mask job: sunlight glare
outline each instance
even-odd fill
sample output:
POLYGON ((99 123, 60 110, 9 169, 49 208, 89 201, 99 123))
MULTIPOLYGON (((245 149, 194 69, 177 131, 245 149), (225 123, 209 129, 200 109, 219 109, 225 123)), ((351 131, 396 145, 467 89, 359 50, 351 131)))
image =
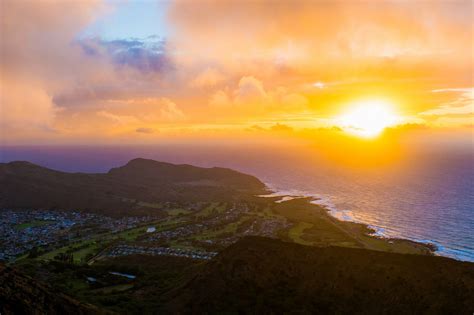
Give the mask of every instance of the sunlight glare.
POLYGON ((346 131, 361 137, 372 138, 381 134, 384 129, 397 123, 398 119, 393 111, 390 103, 386 101, 374 100, 376 101, 363 101, 351 105, 349 110, 338 117, 337 124, 346 131))

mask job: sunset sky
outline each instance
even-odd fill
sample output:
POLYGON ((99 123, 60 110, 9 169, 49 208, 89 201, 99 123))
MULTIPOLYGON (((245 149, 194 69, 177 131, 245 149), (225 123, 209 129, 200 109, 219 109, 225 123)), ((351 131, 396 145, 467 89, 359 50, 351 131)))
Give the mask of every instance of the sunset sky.
POLYGON ((302 138, 325 133, 349 133, 370 123, 373 128, 361 136, 376 134, 387 127, 405 132, 420 130, 434 136, 439 133, 472 133, 474 116, 473 49, 473 1, 351 1, 169 1, 97 1, 93 0, 49 1, 3 0, 0 5, 1 40, 0 140, 2 144, 65 143, 151 143, 172 140, 291 137, 302 138), (358 122, 365 119, 367 109, 381 105, 378 122, 358 122))

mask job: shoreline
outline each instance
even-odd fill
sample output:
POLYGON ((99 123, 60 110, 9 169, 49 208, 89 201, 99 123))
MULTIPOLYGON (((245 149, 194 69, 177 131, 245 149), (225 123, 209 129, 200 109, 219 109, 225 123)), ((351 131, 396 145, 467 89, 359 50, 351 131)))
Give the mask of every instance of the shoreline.
POLYGON ((345 211, 338 209, 326 198, 313 194, 303 194, 300 192, 292 190, 284 191, 280 191, 270 187, 272 186, 266 183, 268 194, 260 195, 257 197, 273 199, 274 204, 280 204, 295 200, 303 200, 309 205, 313 205, 325 210, 326 214, 340 225, 351 224, 360 225, 364 227, 366 231, 365 235, 368 237, 388 242, 389 244, 398 243, 404 243, 409 244, 415 247, 421 247, 427 250, 432 255, 454 259, 458 261, 474 262, 474 261, 464 260, 457 257, 446 254, 441 251, 444 247, 431 240, 418 240, 407 238, 394 237, 386 235, 384 228, 376 226, 363 222, 345 214, 345 211))

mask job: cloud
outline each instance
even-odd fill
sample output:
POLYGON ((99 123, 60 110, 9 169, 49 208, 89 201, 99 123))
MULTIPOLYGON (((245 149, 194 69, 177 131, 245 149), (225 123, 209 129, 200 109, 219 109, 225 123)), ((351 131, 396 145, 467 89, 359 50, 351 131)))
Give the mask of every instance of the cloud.
POLYGON ((231 65, 246 70, 249 65, 257 66, 261 64, 260 70, 266 71, 263 67, 269 66, 312 70, 316 66, 327 67, 327 60, 339 60, 339 65, 325 71, 342 69, 355 60, 362 62, 368 58, 377 58, 399 62, 406 56, 421 57, 426 60, 433 55, 443 56, 448 59, 455 55, 463 56, 464 62, 470 58, 470 48, 472 20, 471 5, 469 1, 420 2, 392 1, 377 2, 377 6, 370 2, 326 1, 300 1, 294 2, 259 0, 243 3, 236 0, 225 0, 219 1, 205 0, 197 2, 178 1, 171 3, 168 18, 175 31, 174 44, 189 53, 177 57, 207 60, 211 56, 227 66, 231 65))
POLYGON ((424 116, 432 116, 455 115, 474 115, 474 88, 451 88, 449 89, 439 89, 431 91, 437 93, 455 93, 455 99, 441 105, 437 108, 428 110, 420 113, 419 115, 424 116))
POLYGON ((67 71, 78 70, 85 65, 74 64, 81 55, 81 51, 76 49, 72 43, 78 32, 93 20, 97 16, 106 11, 107 7, 98 0, 89 0, 70 2, 36 1, 21 1, 7 0, 2 2, 1 21, 2 40, 0 44, 2 57, 0 62, 2 70, 8 74, 21 72, 22 75, 30 75, 37 76, 54 73, 61 75, 65 75, 67 71), (71 68, 61 69, 68 64, 71 68))
POLYGON ((120 125, 124 125, 135 126, 145 124, 152 124, 178 122, 183 121, 186 117, 182 110, 172 101, 167 98, 145 98, 143 99, 128 99, 108 100, 110 105, 107 110, 102 110, 97 112, 96 115, 120 125))
POLYGON ((296 111, 302 111, 307 109, 309 102, 307 98, 301 94, 293 92, 289 92, 286 88, 278 87, 272 90, 266 90, 263 84, 263 82, 252 76, 244 76, 239 79, 236 88, 232 90, 228 88, 215 91, 211 96, 208 103, 211 107, 223 109, 231 107, 235 110, 245 113, 253 112, 262 114, 272 114, 276 112, 289 110, 296 111))
POLYGON ((161 101, 162 106, 161 107, 160 112, 163 119, 171 121, 182 120, 186 117, 185 116, 183 112, 179 109, 175 103, 170 100, 166 98, 162 98, 161 101))
POLYGON ((319 81, 315 82, 311 85, 316 88, 321 89, 325 88, 325 84, 322 82, 319 81))
POLYGON ((270 130, 280 132, 288 132, 293 131, 293 128, 287 125, 279 123, 274 124, 276 125, 271 126, 270 130))
POLYGON ((112 76, 109 65, 101 60, 93 60, 87 57, 74 42, 78 32, 95 18, 109 9, 99 1, 60 2, 42 1, 7 1, 2 2, 0 13, 1 31, 0 52, 1 52, 0 65, 2 76, 1 88, 3 100, 1 105, 3 113, 0 118, 6 141, 14 143, 18 141, 33 141, 46 138, 50 139, 59 138, 65 129, 61 121, 66 112, 55 101, 55 96, 62 91, 73 87, 80 82, 87 82, 88 86, 112 76))
POLYGON ((267 102, 267 94, 263 86, 263 83, 257 79, 251 76, 245 76, 240 79, 238 84, 238 88, 234 92, 234 102, 237 104, 261 104, 267 102))
POLYGON ((209 101, 210 105, 219 107, 232 106, 239 107, 241 108, 247 106, 255 106, 259 107, 265 105, 269 100, 268 96, 261 81, 252 76, 245 76, 240 78, 235 89, 231 92, 224 90, 219 90, 213 93, 209 101))
POLYGON ((56 89, 53 98, 55 104, 61 107, 79 107, 92 106, 101 107, 101 103, 110 99, 128 99, 140 96, 156 97, 158 93, 154 91, 163 85, 168 76, 172 77, 174 67, 167 56, 165 41, 153 37, 142 39, 125 39, 108 41, 96 38, 90 39, 83 39, 76 41, 74 45, 83 53, 82 60, 87 71, 79 71, 75 73, 77 77, 74 81, 60 89, 56 89))
POLYGON ((266 131, 266 129, 259 125, 253 125, 249 127, 248 126, 247 130, 252 131, 266 131))
POLYGON ((461 92, 472 93, 472 92, 474 88, 447 88, 443 89, 436 89, 432 90, 433 93, 437 93, 454 92, 461 92))
POLYGON ((474 104, 470 103, 463 106, 459 106, 443 105, 438 108, 430 110, 420 113, 420 115, 427 116, 432 116, 453 115, 459 115, 474 114, 474 104))
POLYGON ((138 133, 140 133, 151 134, 155 132, 155 130, 151 128, 141 127, 134 130, 138 133))
POLYGON ((219 90, 212 94, 209 100, 209 103, 211 107, 222 107, 224 108, 232 105, 232 101, 227 92, 223 90, 219 90))
MULTIPOLYGON (((1 110, 0 123, 2 127, 2 138, 12 141, 20 139, 36 139, 51 135, 52 130, 57 131, 54 123, 61 112, 53 100, 55 92, 72 83, 78 73, 82 74, 88 71, 89 63, 84 61, 82 53, 73 46, 72 42, 78 31, 107 9, 100 1, 90 0, 67 2, 21 1, 6 0, 1 2, 0 19, 0 70, 2 74, 1 85, 1 110)), ((93 72, 102 70, 101 67, 93 67, 93 72)))
POLYGON ((58 110, 53 104, 50 95, 42 88, 40 84, 35 84, 32 82, 27 86, 22 86, 21 82, 14 80, 10 80, 2 78, 0 82, 1 87, 0 100, 0 120, 2 127, 2 133, 5 137, 12 129, 18 129, 24 131, 33 131, 37 130, 42 131, 54 129, 52 125, 58 110))
POLYGON ((399 104, 401 115, 415 115, 427 122, 462 122, 472 116, 472 88, 458 88, 472 85, 472 4, 468 1, 442 2, 410 1, 384 1, 380 3, 341 1, 244 1, 230 0, 174 1, 168 6, 169 38, 163 39, 158 37, 105 39, 101 38, 83 38, 82 30, 96 19, 114 10, 121 2, 93 0, 71 1, 25 1, 3 0, 0 11, 1 133, 13 143, 19 139, 58 139, 86 133, 91 141, 100 133, 118 135, 125 131, 135 135, 143 128, 169 128, 193 130, 261 124, 267 128, 276 122, 289 123, 295 128, 324 126, 340 108, 360 97, 387 97, 399 104))
POLYGON ((300 94, 295 93, 291 93, 289 94, 285 94, 281 97, 281 101, 284 107, 287 108, 297 109, 296 108, 302 109, 306 108, 309 104, 309 103, 308 99, 304 96, 300 94))
MULTIPOLYGON (((155 38, 106 40, 96 38, 90 39, 80 38, 80 32, 97 18, 112 11, 117 4, 98 0, 68 1, 19 1, 7 0, 2 2, 0 13, 0 69, 2 73, 1 86, 1 110, 0 120, 2 137, 13 143, 22 139, 57 138, 74 134, 93 134, 92 129, 97 133, 106 131, 107 126, 113 128, 127 124, 135 124, 144 119, 138 108, 130 112, 109 108, 109 99, 160 98, 160 90, 168 72, 173 73, 173 67, 167 56, 167 43, 163 40, 155 38)), ((181 116, 179 109, 163 105, 163 114, 158 108, 155 113, 159 120, 167 120, 181 116)), ((173 80, 172 74, 169 82, 173 80)))
POLYGON ((203 88, 209 87, 213 87, 225 80, 225 76, 219 71, 216 69, 207 67, 204 71, 203 71, 198 74, 191 82, 190 84, 192 87, 203 88))
POLYGON ((104 40, 99 38, 83 39, 78 42, 85 54, 93 58, 109 58, 117 66, 127 66, 135 69, 144 74, 157 73, 161 73, 172 68, 172 64, 166 54, 166 41, 162 39, 158 39, 154 38, 137 39, 139 38, 112 40, 104 40))
POLYGON ((267 94, 261 81, 252 76, 245 76, 240 78, 237 84, 237 87, 230 92, 228 88, 223 90, 218 90, 212 94, 209 100, 209 104, 213 107, 219 107, 223 108, 232 106, 237 109, 252 106, 255 108, 261 107, 268 103, 270 99, 269 99, 267 94))
POLYGON ((435 120, 435 124, 439 125, 440 126, 473 126, 474 124, 474 115, 470 115, 472 116, 464 117, 440 117, 435 120))
POLYGON ((112 121, 117 124, 122 125, 128 125, 140 123, 139 119, 133 116, 127 115, 119 115, 111 113, 107 111, 99 111, 96 115, 107 119, 112 121))

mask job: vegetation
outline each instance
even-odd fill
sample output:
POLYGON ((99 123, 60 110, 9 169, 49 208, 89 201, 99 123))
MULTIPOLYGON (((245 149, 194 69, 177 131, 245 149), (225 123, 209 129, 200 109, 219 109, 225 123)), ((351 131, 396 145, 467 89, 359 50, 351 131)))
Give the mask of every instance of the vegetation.
POLYGON ((83 302, 80 302, 60 292, 58 292, 49 286, 11 268, 4 265, 0 264, 0 298, 0 312, 3 314, 93 314, 104 313, 99 308, 83 302))
POLYGON ((323 208, 309 202, 309 198, 301 198, 273 205, 273 210, 275 213, 286 218, 296 225, 288 232, 288 239, 303 245, 328 246, 333 245, 347 247, 364 248, 383 251, 413 254, 421 254, 428 255, 432 253, 432 248, 426 245, 405 240, 384 239, 370 236, 371 231, 366 225, 350 222, 340 221, 328 215, 327 211, 323 208))
POLYGON ((174 209, 166 210, 167 214, 173 216, 185 215, 191 213, 191 211, 185 209, 178 208, 174 209))
MULTIPOLYGON (((430 256, 398 254, 352 248, 307 246, 259 237, 247 237, 226 249, 212 261, 204 263, 184 258, 159 256, 126 256, 98 262, 92 266, 71 264, 65 261, 44 262, 31 260, 17 266, 25 273, 48 282, 51 288, 24 275, 28 280, 28 289, 16 279, 14 291, 18 293, 27 290, 28 294, 43 294, 57 290, 74 296, 75 305, 94 305, 102 310, 126 314, 158 313, 326 313, 403 314, 407 313, 468 314, 474 308, 474 269, 471 264, 440 257, 430 256), (136 275, 133 280, 111 274, 110 271, 136 275), (30 289, 38 286, 43 287, 41 293, 30 289), (87 283, 87 277, 92 277, 96 281, 87 283)), ((65 303, 59 298, 50 300, 51 306, 59 309, 65 303)), ((0 290, 0 300, 10 297, 3 286, 0 290)), ((0 281, 6 279, 0 270, 0 281)), ((37 302, 40 297, 34 296, 37 302)))
POLYGON ((474 269, 471 264, 440 257, 396 254, 360 249, 333 247, 318 248, 259 237, 247 237, 222 252, 216 259, 205 265, 189 283, 174 290, 166 304, 166 311, 180 313, 195 312, 220 313, 267 313, 382 314, 417 314, 421 313, 442 314, 469 314, 474 308, 474 269))
MULTIPOLYGON (((78 203, 88 211, 113 211, 113 216, 151 214, 156 218, 117 233, 91 224, 87 226, 87 235, 62 241, 58 244, 34 248, 15 263, 17 269, 41 282, 30 279, 32 287, 38 286, 46 292, 62 292, 74 297, 72 305, 84 305, 87 310, 123 313, 237 313, 241 312, 262 313, 298 312, 303 313, 416 313, 426 310, 433 312, 458 313, 471 308, 474 294, 472 265, 432 256, 428 246, 405 240, 389 240, 369 236, 371 230, 365 225, 339 221, 328 215, 326 209, 311 203, 308 197, 277 203, 271 198, 259 198, 254 195, 263 185, 253 177, 224 169, 205 169, 184 165, 174 165, 139 159, 106 174, 72 174, 57 172, 26 163, 0 164, 0 183, 15 184, 19 193, 0 202, 16 202, 20 196, 27 198, 35 192, 32 203, 49 204, 54 200, 61 206, 78 203), (220 251, 219 255, 208 263, 181 257, 135 255, 111 258, 103 254, 117 244, 132 246, 165 246, 182 249, 220 251), (252 235, 256 231, 280 240, 241 236, 252 235), (145 231, 151 226, 155 227, 156 239, 145 231), (131 274, 137 277, 126 278, 111 271, 131 274), (396 255, 388 252, 425 255, 396 255), (121 212, 122 207, 129 208, 128 212, 121 212), (52 191, 42 191, 49 186, 52 191)), ((27 310, 31 299, 42 298, 40 293, 25 287, 8 285, 18 292, 28 291, 22 311, 27 310)), ((0 289, 0 306, 3 300, 18 302, 12 292, 0 289)), ((18 229, 43 225, 49 221, 34 221, 18 225, 18 229)))
POLYGON ((21 230, 32 227, 47 225, 51 223, 51 221, 41 220, 35 220, 33 221, 19 224, 15 226, 16 229, 21 230))
POLYGON ((105 174, 68 173, 56 171, 25 162, 0 163, 0 208, 18 208, 75 209, 99 212, 114 216, 133 215, 167 215, 161 212, 161 202, 197 201, 209 201, 218 202, 232 200, 240 196, 253 195, 264 192, 265 185, 255 177, 224 168, 203 168, 186 165, 178 165, 142 159, 134 159, 125 165, 111 170, 105 174))
POLYGON ((290 229, 288 233, 290 238, 296 243, 306 245, 312 245, 312 242, 307 241, 303 239, 303 236, 306 230, 310 229, 314 225, 309 223, 303 222, 298 222, 297 224, 290 229))

